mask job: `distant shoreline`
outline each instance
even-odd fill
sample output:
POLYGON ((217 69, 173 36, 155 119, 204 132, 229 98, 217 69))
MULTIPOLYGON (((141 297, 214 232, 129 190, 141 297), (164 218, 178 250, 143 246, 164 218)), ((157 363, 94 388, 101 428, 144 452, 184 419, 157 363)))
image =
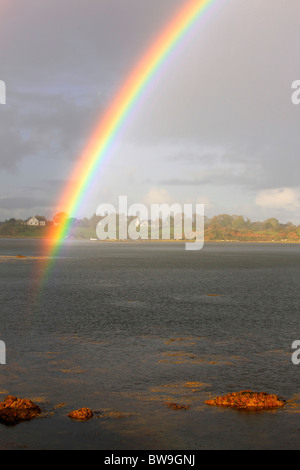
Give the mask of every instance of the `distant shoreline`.
MULTIPOLYGON (((95 243, 129 243, 133 244, 142 243, 195 243, 195 241, 185 240, 163 239, 133 240, 128 239, 128 240, 109 239, 105 240, 91 240, 87 238, 69 238, 62 241, 77 241, 95 243)), ((214 244, 225 243, 231 244, 236 243, 242 244, 247 243, 257 243, 280 244, 300 244, 300 240, 246 240, 212 240, 208 239, 204 240, 204 244, 210 243, 214 244)), ((40 240, 51 241, 51 239, 44 237, 37 237, 15 236, 0 236, 0 241, 1 239, 30 240, 40 240)))

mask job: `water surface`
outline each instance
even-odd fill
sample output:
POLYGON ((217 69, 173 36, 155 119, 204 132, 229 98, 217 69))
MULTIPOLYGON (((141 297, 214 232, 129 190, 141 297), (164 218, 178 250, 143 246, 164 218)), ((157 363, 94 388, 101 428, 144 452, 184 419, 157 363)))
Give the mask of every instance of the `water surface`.
MULTIPOLYGON (((299 449, 300 428, 298 403, 299 399, 300 367, 291 364, 292 342, 300 337, 299 325, 300 283, 300 245, 284 244, 206 244, 203 250, 186 252, 182 243, 116 243, 67 241, 42 289, 37 292, 34 280, 42 272, 45 261, 32 259, 0 260, 1 340, 5 341, 7 349, 7 364, 0 366, 0 400, 8 393, 37 401, 45 412, 44 418, 11 427, 0 425, 1 448, 57 449, 172 449, 176 450, 201 449, 299 449), (273 393, 292 401, 282 410, 259 413, 247 413, 226 409, 206 407, 204 401, 214 396, 247 389, 273 393), (93 420, 85 423, 74 422, 67 417, 68 412, 84 406, 98 411, 93 420), (165 406, 168 401, 189 406, 187 411, 175 411, 165 406)), ((40 256, 42 252, 39 241, 2 239, 0 243, 0 256, 40 256)))

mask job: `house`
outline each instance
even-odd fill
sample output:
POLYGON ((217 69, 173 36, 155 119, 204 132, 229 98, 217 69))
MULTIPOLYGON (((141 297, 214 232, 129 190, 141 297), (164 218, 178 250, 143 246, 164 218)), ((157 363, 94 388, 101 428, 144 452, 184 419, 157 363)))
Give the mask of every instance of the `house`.
POLYGON ((46 226, 47 222, 45 217, 39 216, 34 216, 36 217, 32 217, 28 218, 25 222, 25 225, 30 226, 46 226))

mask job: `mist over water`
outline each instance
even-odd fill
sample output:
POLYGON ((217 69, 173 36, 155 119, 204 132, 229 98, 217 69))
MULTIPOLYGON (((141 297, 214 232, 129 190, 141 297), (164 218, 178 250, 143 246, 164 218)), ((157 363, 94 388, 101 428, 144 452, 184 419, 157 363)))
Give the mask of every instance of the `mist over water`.
MULTIPOLYGON (((299 448, 299 427, 296 409, 288 404, 283 410, 259 413, 242 413, 233 410, 207 407, 203 401, 215 396, 248 389, 276 394, 290 400, 299 400, 299 368, 291 363, 292 342, 300 338, 299 325, 300 244, 206 244, 203 250, 186 252, 183 243, 155 243, 79 242, 71 241, 65 243, 43 288, 37 297, 31 282, 42 269, 45 261, 32 259, 0 260, 0 316, 1 320, 0 339, 6 343, 8 364, 0 366, 0 401, 8 394, 37 401, 49 416, 10 428, 0 424, 1 448, 138 449, 178 449, 299 448), (68 412, 84 406, 99 411, 93 420, 83 423, 72 422, 67 416, 68 412), (187 411, 175 411, 165 406, 168 401, 189 406, 187 411)), ((43 252, 37 240, 4 240, 0 241, 0 255, 40 256, 43 252)))

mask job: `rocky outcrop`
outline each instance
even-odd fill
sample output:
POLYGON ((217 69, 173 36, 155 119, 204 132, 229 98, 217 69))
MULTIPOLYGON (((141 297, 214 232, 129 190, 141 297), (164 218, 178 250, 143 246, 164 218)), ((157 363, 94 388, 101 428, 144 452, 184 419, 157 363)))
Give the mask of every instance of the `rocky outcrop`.
POLYGON ((70 418, 82 421, 86 421, 92 418, 93 418, 93 413, 91 409, 85 407, 80 409, 72 411, 68 415, 70 418))
POLYGON ((252 411, 267 410, 281 408, 285 405, 285 401, 281 399, 276 395, 268 394, 264 392, 258 393, 250 390, 242 391, 241 392, 233 393, 204 402, 211 406, 217 406, 230 407, 241 410, 254 410, 252 411))
POLYGON ((41 410, 38 405, 27 399, 18 399, 16 396, 8 395, 3 402, 0 403, 0 422, 10 425, 14 425, 24 421, 30 420, 36 417, 41 414, 41 410))
POLYGON ((165 403, 166 406, 171 409, 176 410, 188 410, 190 407, 187 405, 180 405, 176 403, 170 402, 166 402, 168 403, 165 403))

